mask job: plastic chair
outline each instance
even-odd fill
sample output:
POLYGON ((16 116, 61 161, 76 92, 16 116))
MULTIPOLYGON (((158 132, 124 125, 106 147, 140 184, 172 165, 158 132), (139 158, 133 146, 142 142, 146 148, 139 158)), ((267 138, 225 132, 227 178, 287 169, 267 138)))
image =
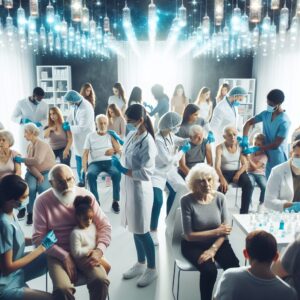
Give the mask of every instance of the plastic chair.
MULTIPOLYGON (((193 265, 182 255, 181 250, 181 243, 183 231, 182 224, 181 212, 181 208, 178 208, 176 211, 174 227, 172 239, 172 249, 174 260, 173 276, 172 283, 172 292, 174 299, 179 299, 180 279, 181 270, 182 271, 190 271, 199 272, 197 268, 193 265), (176 269, 178 269, 177 282, 177 289, 176 296, 174 292, 175 282, 176 269)), ((220 269, 220 266, 216 263, 217 268, 220 269)))

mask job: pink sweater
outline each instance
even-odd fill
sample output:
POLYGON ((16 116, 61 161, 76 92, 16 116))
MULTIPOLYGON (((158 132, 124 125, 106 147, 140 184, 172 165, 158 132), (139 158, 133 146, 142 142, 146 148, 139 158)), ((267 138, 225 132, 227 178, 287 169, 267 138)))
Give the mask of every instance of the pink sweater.
MULTIPOLYGON (((67 207, 60 202, 55 196, 51 188, 40 195, 35 202, 33 214, 33 235, 32 240, 35 245, 39 245, 47 232, 53 229, 58 240, 58 242, 51 248, 46 253, 62 261, 70 254, 70 234, 77 224, 76 223, 73 204, 67 207)), ((110 243, 111 237, 111 226, 106 216, 103 212, 92 194, 83 188, 75 187, 76 191, 76 195, 88 195, 93 199, 92 204, 94 215, 93 223, 95 224, 97 231, 97 248, 103 251, 103 253, 110 243)))

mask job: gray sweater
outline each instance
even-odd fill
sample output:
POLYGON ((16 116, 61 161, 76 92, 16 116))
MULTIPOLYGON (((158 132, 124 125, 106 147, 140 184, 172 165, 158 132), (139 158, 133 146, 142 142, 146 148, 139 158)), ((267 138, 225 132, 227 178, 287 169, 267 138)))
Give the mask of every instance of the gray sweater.
MULTIPOLYGON (((206 204, 201 203, 195 199, 192 193, 185 196, 181 199, 181 208, 182 214, 183 230, 185 235, 189 234, 192 232, 196 232, 216 229, 218 227, 223 223, 228 224, 228 214, 226 206, 226 200, 224 195, 220 192, 216 192, 215 196, 211 203, 206 204)), ((205 242, 213 242, 217 238, 211 238, 205 242)))

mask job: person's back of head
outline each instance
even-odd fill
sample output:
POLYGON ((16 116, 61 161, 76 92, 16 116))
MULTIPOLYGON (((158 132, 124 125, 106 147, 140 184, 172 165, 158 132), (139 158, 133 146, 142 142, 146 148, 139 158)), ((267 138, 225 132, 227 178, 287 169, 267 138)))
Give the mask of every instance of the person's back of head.
POLYGON ((275 237, 271 234, 263 230, 257 230, 248 234, 246 241, 246 248, 244 252, 245 257, 249 259, 251 266, 255 262, 260 264, 264 264, 270 266, 272 262, 278 258, 277 247, 277 243, 275 237))
POLYGON ((156 100, 160 100, 164 95, 164 90, 163 86, 159 84, 155 84, 151 89, 151 91, 153 95, 156 100))

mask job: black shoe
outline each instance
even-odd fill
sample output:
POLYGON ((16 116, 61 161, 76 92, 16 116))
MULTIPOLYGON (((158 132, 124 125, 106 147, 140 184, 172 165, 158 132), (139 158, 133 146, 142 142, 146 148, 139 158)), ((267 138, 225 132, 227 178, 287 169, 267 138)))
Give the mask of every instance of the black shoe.
POLYGON ((85 187, 85 183, 84 182, 80 182, 76 185, 79 187, 85 187))
POLYGON ((119 203, 117 201, 113 201, 112 206, 112 210, 113 208, 114 213, 118 214, 120 211, 119 203))
POLYGON ((28 225, 32 225, 33 222, 32 217, 32 213, 28 213, 27 218, 26 224, 28 225))
POLYGON ((19 221, 20 220, 23 220, 25 217, 26 212, 26 208, 22 208, 18 213, 17 217, 19 221))

